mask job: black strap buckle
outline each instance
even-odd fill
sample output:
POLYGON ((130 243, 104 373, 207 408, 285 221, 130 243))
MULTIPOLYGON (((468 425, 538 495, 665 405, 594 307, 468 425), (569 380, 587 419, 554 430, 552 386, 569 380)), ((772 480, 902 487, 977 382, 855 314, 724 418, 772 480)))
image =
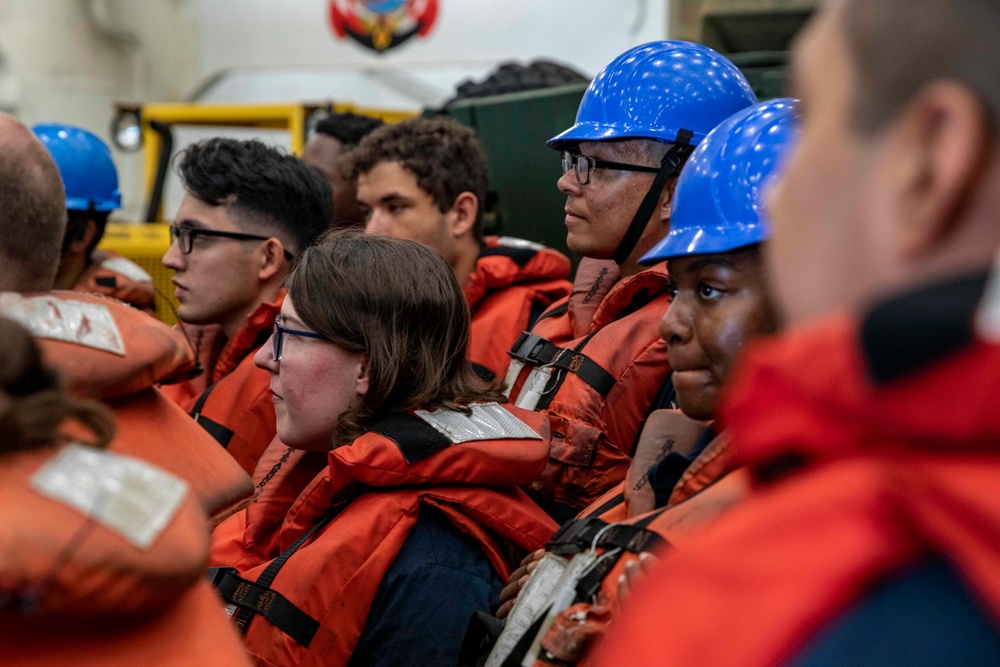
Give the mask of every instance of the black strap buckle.
POLYGON ((589 549, 598 533, 609 524, 595 516, 566 522, 555 534, 547 546, 546 550, 563 556, 577 554, 589 549))
POLYGON ((560 349, 544 338, 526 331, 523 331, 507 353, 512 357, 532 365, 547 364, 553 359, 560 349))

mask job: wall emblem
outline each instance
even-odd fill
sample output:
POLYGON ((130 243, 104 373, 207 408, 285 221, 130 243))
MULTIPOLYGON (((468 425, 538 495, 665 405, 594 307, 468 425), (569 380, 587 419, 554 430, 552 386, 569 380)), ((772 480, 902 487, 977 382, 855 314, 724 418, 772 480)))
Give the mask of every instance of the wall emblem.
POLYGON ((383 53, 409 40, 414 36, 425 37, 431 30, 436 20, 438 11, 438 0, 330 0, 330 20, 332 28, 338 38, 348 38, 378 53, 383 53))

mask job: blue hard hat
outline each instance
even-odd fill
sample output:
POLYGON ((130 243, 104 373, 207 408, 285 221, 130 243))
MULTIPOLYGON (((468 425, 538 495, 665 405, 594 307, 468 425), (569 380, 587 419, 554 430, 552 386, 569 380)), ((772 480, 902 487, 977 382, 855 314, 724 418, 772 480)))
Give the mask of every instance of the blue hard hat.
POLYGON ((70 210, 84 210, 109 211, 121 207, 121 193, 119 188, 118 175, 108 147, 98 136, 84 129, 64 124, 38 124, 31 129, 50 152, 60 172, 66 192, 66 208, 70 210))
POLYGON ((676 142, 680 131, 687 130, 693 133, 689 143, 695 146, 719 123, 737 111, 757 102, 754 92, 739 69, 721 54, 703 45, 682 41, 657 41, 634 47, 616 58, 597 75, 583 95, 574 126, 546 142, 550 147, 560 151, 577 142, 635 138, 646 138, 668 143, 676 142))
POLYGON ((650 265, 673 257, 727 252, 767 240, 770 236, 770 228, 763 211, 762 192, 796 136, 795 100, 777 99, 755 105, 737 113, 713 130, 692 155, 678 179, 668 235, 640 260, 641 264, 650 265))

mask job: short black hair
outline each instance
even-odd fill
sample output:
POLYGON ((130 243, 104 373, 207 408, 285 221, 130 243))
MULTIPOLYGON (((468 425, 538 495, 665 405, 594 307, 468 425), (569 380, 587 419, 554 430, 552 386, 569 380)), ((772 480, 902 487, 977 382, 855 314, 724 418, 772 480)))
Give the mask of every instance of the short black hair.
POLYGON ((315 132, 329 136, 339 141, 346 146, 356 146, 368 134, 385 123, 381 120, 373 117, 349 113, 333 113, 320 120, 315 127, 315 132))
POLYGON ((73 242, 83 238, 88 221, 93 221, 95 225, 95 235, 86 249, 85 254, 89 257, 103 238, 106 227, 111 211, 97 211, 92 208, 87 210, 73 209, 67 209, 67 215, 68 219, 61 252, 65 253, 73 242))
POLYGON ((227 138, 211 138, 188 147, 177 156, 176 163, 178 173, 186 190, 193 196, 209 204, 228 207, 236 223, 271 230, 287 244, 291 243, 290 252, 297 255, 310 245, 314 239, 326 229, 333 215, 331 187, 320 174, 297 158, 256 140, 239 141, 227 138))
POLYGON ((361 175, 369 172, 382 162, 396 162, 415 175, 419 187, 431 196, 442 213, 448 211, 462 192, 470 192, 478 198, 478 210, 472 233, 478 242, 483 242, 483 215, 489 179, 489 172, 483 148, 474 130, 446 117, 432 119, 414 118, 395 124, 386 125, 365 137, 359 145, 348 153, 346 168, 354 182, 361 175))

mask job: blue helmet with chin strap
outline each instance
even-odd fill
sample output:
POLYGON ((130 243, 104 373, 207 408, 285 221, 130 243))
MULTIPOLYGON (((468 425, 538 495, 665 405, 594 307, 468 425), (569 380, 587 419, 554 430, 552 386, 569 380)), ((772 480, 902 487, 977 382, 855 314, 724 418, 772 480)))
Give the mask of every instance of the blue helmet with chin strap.
POLYGON ((597 75, 583 95, 574 126, 546 142, 555 150, 570 150, 581 142, 633 139, 650 139, 671 145, 660 164, 655 178, 612 258, 621 265, 632 253, 651 217, 668 178, 678 172, 691 152, 719 122, 757 101, 755 94, 738 68, 721 54, 703 45, 681 41, 657 41, 634 47, 616 58, 597 75))
POLYGON ((758 100, 739 68, 721 54, 703 45, 682 41, 657 41, 635 47, 618 56, 597 75, 583 95, 574 126, 546 142, 553 149, 564 150, 580 142, 638 138, 654 139, 666 143, 674 143, 685 134, 689 135, 688 144, 697 145, 718 123, 758 100))
POLYGON ((70 210, 81 210, 110 211, 121 207, 121 194, 119 188, 118 176, 108 145, 94 134, 84 129, 64 124, 38 124, 31 129, 50 152, 60 172, 66 192, 66 208, 70 210))
POLYGON ((723 253, 765 241, 770 237, 770 227, 763 210, 762 193, 796 136, 795 101, 790 99, 775 99, 740 111, 712 131, 694 152, 679 177, 675 193, 669 231, 666 237, 641 259, 640 263, 646 265, 681 256, 723 253))

